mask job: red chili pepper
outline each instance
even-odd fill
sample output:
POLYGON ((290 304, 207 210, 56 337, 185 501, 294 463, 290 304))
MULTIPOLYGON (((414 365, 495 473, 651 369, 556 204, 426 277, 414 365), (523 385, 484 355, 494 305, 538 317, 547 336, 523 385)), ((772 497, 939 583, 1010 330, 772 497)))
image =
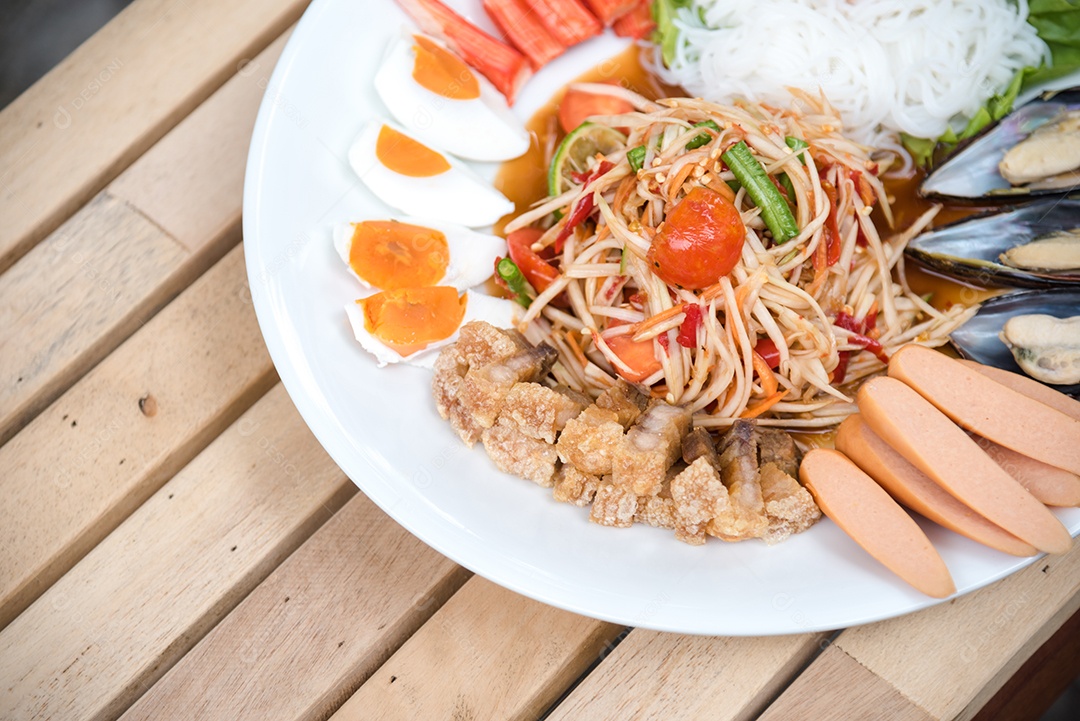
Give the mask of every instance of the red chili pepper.
POLYGON ((702 313, 700 305, 696 303, 684 304, 685 319, 680 326, 680 330, 676 340, 682 346, 688 348, 693 348, 697 347, 697 334, 702 322, 702 313))
POLYGON ((754 347, 754 351, 773 369, 779 367, 780 357, 779 351, 771 338, 760 338, 754 347))
POLYGON ((839 361, 831 376, 831 383, 836 384, 841 384, 844 380, 850 357, 850 351, 839 351, 839 361))
POLYGON ((876 196, 870 183, 864 176, 862 172, 855 170, 849 170, 849 177, 852 181, 861 199, 866 206, 873 206, 876 201, 876 196))
POLYGON ((638 310, 642 310, 647 299, 647 294, 641 291, 633 292, 627 299, 627 302, 634 308, 638 310))
POLYGON ((831 267, 839 261, 841 250, 841 237, 837 220, 836 213, 838 202, 838 194, 836 188, 827 181, 822 181, 821 185, 829 200, 830 207, 825 226, 825 231, 827 242, 827 265, 831 267))
MULTIPOLYGON (((860 324, 851 316, 844 312, 839 312, 834 322, 836 326, 849 331, 852 335, 848 338, 850 342, 861 347, 865 350, 872 353, 882 362, 887 364, 889 359, 879 341, 868 337, 864 334, 867 330, 867 324, 865 320, 860 324)), ((874 322, 876 325, 876 313, 874 313, 874 322)))
POLYGON ((667 331, 659 334, 656 338, 659 344, 664 348, 665 352, 670 353, 670 349, 668 336, 667 331))
POLYGON ((575 181, 583 182, 585 189, 585 195, 578 202, 568 217, 564 226, 557 236, 553 245, 556 253, 561 253, 565 242, 572 232, 590 216, 595 208, 593 195, 589 190, 589 185, 614 167, 611 162, 603 160, 592 173, 587 174, 584 181, 578 181, 579 173, 572 176, 575 181))

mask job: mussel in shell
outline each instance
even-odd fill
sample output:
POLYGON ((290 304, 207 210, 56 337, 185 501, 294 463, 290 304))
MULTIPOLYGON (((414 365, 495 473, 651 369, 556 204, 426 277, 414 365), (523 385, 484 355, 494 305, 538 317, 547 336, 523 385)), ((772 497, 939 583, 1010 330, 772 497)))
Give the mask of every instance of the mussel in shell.
POLYGON ((1015 110, 960 148, 929 174, 919 191, 927 197, 963 202, 1006 202, 1044 195, 1061 195, 1080 189, 1080 87, 1045 93, 1015 110))
POLYGON ((995 213, 978 215, 922 233, 909 243, 906 253, 920 262, 942 272, 985 286, 1001 285, 1038 288, 1080 284, 1080 199, 1042 199, 1033 203, 995 213))
MULTIPOLYGON (((1065 374, 1080 356, 1080 346, 1076 345, 1075 331, 1080 328, 1080 320, 1066 321, 1080 315, 1080 289, 1058 288, 1050 290, 1028 290, 1015 292, 993 298, 985 302, 974 316, 951 334, 951 343, 965 358, 1025 375, 1040 374, 1038 367, 1041 358, 1045 365, 1061 369, 1055 380, 1071 381, 1065 374), (1005 333, 1006 325, 1020 316, 1051 316, 1053 328, 1049 331, 1042 327, 1048 320, 1022 320, 1018 327, 1010 326, 1009 332, 1005 333), (1019 355, 1027 370, 1018 362, 1015 353, 1019 355), (1061 335, 1062 324, 1068 333, 1061 335)), ((1080 383, 1053 383, 1051 387, 1073 396, 1080 397, 1080 383)), ((1055 371, 1051 367, 1050 374, 1039 379, 1046 383, 1055 371)))
POLYGON ((1039 313, 1012 316, 1006 321, 999 338, 1010 350, 1016 362, 1026 374, 1047 384, 1058 385, 1080 384, 1080 315, 1063 319, 1039 313))

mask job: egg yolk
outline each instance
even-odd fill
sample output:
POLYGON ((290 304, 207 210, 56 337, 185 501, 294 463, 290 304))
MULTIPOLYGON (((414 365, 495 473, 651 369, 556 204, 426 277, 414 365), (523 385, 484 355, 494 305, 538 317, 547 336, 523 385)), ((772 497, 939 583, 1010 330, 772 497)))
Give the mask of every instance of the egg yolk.
POLYGON ((441 96, 456 100, 471 100, 480 97, 480 87, 475 75, 463 61, 428 38, 418 35, 414 35, 415 44, 414 49, 416 56, 412 77, 423 87, 441 96))
POLYGON ((436 285, 444 276, 451 256, 445 234, 437 230, 390 220, 386 221, 365 221, 354 225, 349 262, 356 274, 375 287, 385 290, 431 286, 436 285))
POLYGON ((408 288, 382 292, 356 302, 363 307, 365 328, 372 335, 404 357, 424 349, 431 343, 448 338, 457 330, 464 316, 467 298, 464 294, 459 298, 457 290, 447 285, 421 288, 408 288))
POLYGON ((428 177, 438 175, 449 170, 451 166, 444 156, 419 142, 385 125, 381 128, 376 145, 376 156, 385 167, 397 173, 410 177, 428 177))

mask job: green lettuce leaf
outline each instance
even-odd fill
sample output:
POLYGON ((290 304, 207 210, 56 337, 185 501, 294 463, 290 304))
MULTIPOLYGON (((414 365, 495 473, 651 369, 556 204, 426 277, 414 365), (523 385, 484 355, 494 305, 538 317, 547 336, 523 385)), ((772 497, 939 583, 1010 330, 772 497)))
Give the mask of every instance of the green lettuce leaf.
POLYGON ((919 166, 929 166, 935 158, 948 154, 960 142, 972 137, 992 122, 999 120, 1011 111, 1016 99, 1021 91, 1053 79, 1061 77, 1080 69, 1080 0, 1030 0, 1028 21, 1047 44, 1052 56, 1051 66, 1025 67, 1017 73, 1006 90, 991 97, 959 134, 950 129, 938 139, 917 138, 901 133, 901 140, 919 166))

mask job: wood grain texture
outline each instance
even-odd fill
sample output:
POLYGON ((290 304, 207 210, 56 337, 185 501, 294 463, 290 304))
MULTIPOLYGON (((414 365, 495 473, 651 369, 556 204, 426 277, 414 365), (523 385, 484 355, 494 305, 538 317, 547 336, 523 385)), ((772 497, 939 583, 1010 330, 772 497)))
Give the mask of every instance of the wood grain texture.
POLYGON ((886 682, 869 671, 837 647, 831 646, 824 651, 760 717, 760 721, 904 721, 931 721, 932 717, 886 682))
POLYGON ((59 225, 238 70, 237 65, 254 56, 296 20, 308 2, 304 0, 238 0, 226 3, 210 0, 137 0, 0 113, 0 218, 0 273, 59 225))
POLYGON ((297 721, 327 717, 470 577, 468 572, 430 549, 390 519, 361 493, 356 496, 261 584, 122 717, 124 721, 191 718, 237 721, 297 721))
POLYGON ((0 449, 0 496, 6 500, 0 508, 0 629, 8 623, 268 389, 276 377, 249 301, 242 249, 237 247, 0 449))
POLYGON ((0 719, 109 719, 118 716, 356 491, 312 437, 280 386, 274 388, 0 633, 0 719))
POLYGON ((971 719, 1017 669, 1080 607, 1080 547, 1075 547, 1068 555, 1044 557, 1020 572, 969 595, 911 615, 845 631, 835 640, 838 647, 937 719, 971 719))
POLYGON ((0 441, 4 442, 115 345, 110 339, 129 334, 149 315, 154 299, 162 299, 162 280, 183 265, 186 253, 154 224, 125 203, 103 193, 0 277, 0 326, 7 330, 0 338, 0 441))
POLYGON ((247 155, 258 107, 269 82, 269 76, 290 34, 291 29, 274 41, 117 178, 108 188, 110 195, 126 200, 168 233, 191 253, 239 225, 247 155))
POLYGON ((566 612, 522 597, 475 576, 423 625, 332 717, 336 721, 408 719, 535 719, 596 660, 602 648, 621 631, 619 627, 566 612))
POLYGON ((819 649, 827 636, 820 634, 767 637, 700 637, 634 630, 594 669, 548 717, 548 721, 642 719, 741 721, 756 718, 819 649))
POLYGON ((263 89, 265 77, 247 68, 272 68, 285 39, 276 41, 146 153, 103 192, 0 277, 0 323, 13 331, 0 340, 0 444, 12 435, 239 240, 242 188, 248 140, 263 89))

